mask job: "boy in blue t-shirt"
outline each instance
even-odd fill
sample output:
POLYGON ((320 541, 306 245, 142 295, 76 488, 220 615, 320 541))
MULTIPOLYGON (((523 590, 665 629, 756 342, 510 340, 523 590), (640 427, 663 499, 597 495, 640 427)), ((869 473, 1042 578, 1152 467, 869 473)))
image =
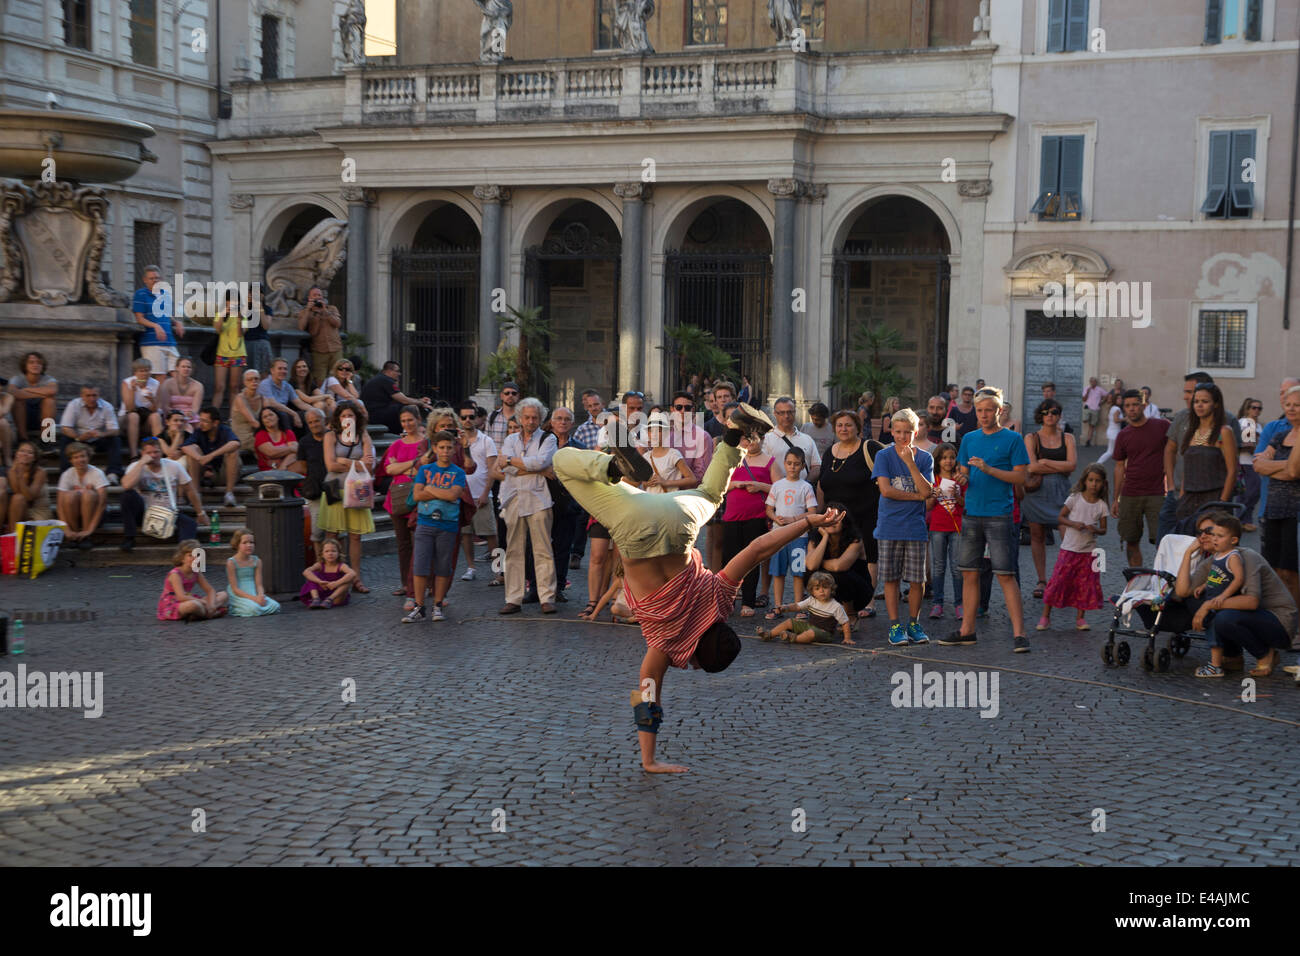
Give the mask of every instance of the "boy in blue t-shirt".
POLYGON ((933 458, 928 452, 914 448, 912 443, 921 421, 911 409, 902 409, 891 417, 893 443, 875 455, 873 473, 881 494, 874 536, 879 546, 879 566, 890 623, 888 640, 891 645, 924 644, 930 641, 919 622, 926 581, 926 562, 929 536, 925 518, 925 501, 933 495, 933 458), (905 629, 899 622, 900 579, 909 582, 909 622, 905 629))
POLYGON ((468 488, 465 471, 451 462, 457 437, 448 431, 439 431, 433 437, 434 462, 422 465, 417 472, 412 493, 417 509, 417 520, 413 544, 412 571, 415 607, 402 619, 402 623, 415 623, 425 618, 424 602, 430 568, 434 579, 434 602, 431 615, 433 621, 443 620, 442 603, 449 589, 459 540, 459 520, 462 492, 468 488))
POLYGON ((1001 585, 1013 628, 1013 648, 1016 653, 1027 653, 1030 648, 1025 636, 1022 601, 1015 575, 1019 544, 1013 525, 1014 489, 1025 482, 1029 460, 1023 439, 1018 433, 998 425, 997 418, 1003 403, 1001 389, 985 388, 975 395, 975 408, 981 429, 964 436, 959 451, 958 464, 969 479, 965 500, 965 513, 959 539, 957 566, 963 576, 963 619, 959 631, 939 641, 940 645, 970 645, 976 643, 975 617, 979 604, 979 562, 987 545, 993 570, 1001 585))

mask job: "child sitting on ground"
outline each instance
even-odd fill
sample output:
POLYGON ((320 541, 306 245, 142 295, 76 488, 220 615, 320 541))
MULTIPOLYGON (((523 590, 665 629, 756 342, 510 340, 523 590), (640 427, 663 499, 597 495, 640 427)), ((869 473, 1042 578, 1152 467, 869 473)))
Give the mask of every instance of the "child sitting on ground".
POLYGON ((236 554, 227 559, 227 573, 229 592, 229 604, 232 616, 253 617, 279 613, 280 604, 267 596, 264 589, 260 559, 254 554, 255 542, 254 535, 245 528, 239 528, 231 536, 231 547, 236 554))
POLYGON ((1197 677, 1224 677, 1223 650, 1214 634, 1213 622, 1214 612, 1227 599, 1238 593, 1245 583, 1244 563, 1238 545, 1242 531, 1240 520, 1231 516, 1216 517, 1213 528, 1209 535, 1213 557, 1206 582, 1193 591, 1193 597, 1201 599, 1202 606, 1208 605, 1212 609, 1205 620, 1204 628, 1210 640, 1211 655, 1210 664, 1200 666, 1195 673, 1197 677))
MULTIPOLYGON (((766 514, 775 526, 787 525, 817 511, 816 495, 811 485, 800 476, 805 467, 805 454, 802 448, 792 447, 786 453, 784 459, 785 477, 774 483, 766 499, 766 514)), ((773 586, 773 601, 778 607, 784 599, 785 576, 793 571, 793 584, 795 603, 801 602, 804 597, 802 565, 807 552, 808 541, 806 535, 788 543, 770 559, 769 570, 773 586), (799 561, 795 561, 795 551, 799 552, 799 561), (792 568, 797 562, 801 567, 792 568)), ((766 614, 766 620, 774 620, 779 614, 775 607, 766 614)))
POLYGON ((303 572, 306 581, 300 592, 299 599, 311 609, 329 609, 347 604, 350 597, 351 587, 357 576, 356 571, 341 560, 341 550, 337 540, 329 537, 320 546, 321 559, 303 572))
POLYGON ((809 579, 810 596, 792 605, 778 605, 777 612, 803 610, 809 613, 809 620, 784 620, 770 630, 759 628, 756 633, 764 642, 779 637, 788 643, 835 643, 834 631, 838 628, 842 634, 842 643, 848 645, 857 644, 851 637, 849 620, 843 605, 833 599, 835 588, 835 579, 830 573, 820 571, 812 574, 809 579))
POLYGON ((215 591, 200 572, 195 571, 193 566, 196 556, 200 551, 200 543, 194 539, 187 539, 180 542, 172 558, 173 568, 168 572, 163 593, 158 601, 157 619, 166 621, 203 619, 224 616, 228 610, 227 603, 228 597, 225 591, 215 591))

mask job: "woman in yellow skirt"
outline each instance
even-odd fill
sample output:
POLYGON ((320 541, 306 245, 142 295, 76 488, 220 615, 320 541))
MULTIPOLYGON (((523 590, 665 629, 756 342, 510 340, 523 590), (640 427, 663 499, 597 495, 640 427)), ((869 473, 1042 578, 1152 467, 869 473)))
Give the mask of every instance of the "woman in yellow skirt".
POLYGON ((241 389, 241 380, 246 364, 246 347, 238 297, 233 292, 214 317, 213 326, 218 335, 214 376, 214 405, 219 409, 223 406, 228 382, 232 401, 241 389))
POLYGON ((361 578, 362 556, 362 535, 375 531, 371 506, 345 508, 341 499, 346 476, 354 462, 360 462, 373 477, 375 469, 374 447, 366 429, 367 417, 363 404, 344 401, 336 406, 323 442, 324 457, 329 481, 339 489, 340 500, 331 504, 328 494, 322 494, 317 522, 320 529, 327 533, 349 538, 350 563, 358 576, 352 590, 367 594, 370 589, 363 584, 361 578))

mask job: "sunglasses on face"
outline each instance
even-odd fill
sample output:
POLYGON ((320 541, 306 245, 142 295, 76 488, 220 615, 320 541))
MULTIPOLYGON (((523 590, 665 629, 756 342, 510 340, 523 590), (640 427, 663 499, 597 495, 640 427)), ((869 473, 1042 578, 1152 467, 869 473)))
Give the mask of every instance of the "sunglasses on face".
POLYGON ((693 409, 693 405, 687 404, 680 404, 672 406, 673 410, 682 411, 690 411, 693 409))
POLYGON ((1213 526, 1209 526, 1198 530, 1198 536, 1204 536, 1213 533, 1213 526))
POLYGON ((512 396, 520 394, 513 390, 504 390, 501 395, 505 396, 509 395, 512 396))
POLYGON ((1044 417, 1049 416, 1053 416, 1060 417, 1061 412, 1057 410, 1046 410, 1042 413, 1044 417))
POLYGON ((462 421, 468 421, 473 420, 477 417, 472 414, 467 415, 460 415, 459 418, 462 421))

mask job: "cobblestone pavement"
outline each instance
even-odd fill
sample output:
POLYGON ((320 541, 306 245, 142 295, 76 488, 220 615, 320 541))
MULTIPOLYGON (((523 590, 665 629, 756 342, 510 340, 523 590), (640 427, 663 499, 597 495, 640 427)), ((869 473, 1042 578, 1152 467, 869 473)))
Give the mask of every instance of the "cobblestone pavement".
POLYGON ((976 647, 888 651, 879 618, 858 634, 863 650, 746 642, 738 660, 723 675, 673 671, 667 679, 661 755, 692 767, 687 776, 651 776, 640 772, 628 698, 645 645, 635 628, 576 622, 585 584, 575 579, 571 601, 550 619, 531 604, 520 617, 498 618, 501 589, 456 581, 446 623, 401 626, 392 556, 366 560, 373 591, 351 607, 321 614, 290 604, 279 617, 182 625, 153 620, 162 571, 147 569, 54 571, 34 581, 0 582, 0 606, 97 612, 95 621, 29 625, 29 654, 0 659, 0 670, 103 671, 105 701, 98 720, 67 709, 6 709, 0 755, 0 864, 758 863, 1256 864, 1300 862, 1296 744, 1300 723, 1300 691, 1282 671, 1258 682, 1258 700, 1242 703, 1240 678, 1207 682, 1189 676, 1203 644, 1166 675, 1102 667, 1103 614, 1094 612, 1092 633, 1030 631, 1033 653, 1013 656, 1000 597, 976 647), (894 708, 892 676, 919 664, 927 670, 978 670, 999 675, 998 713, 987 720, 975 709, 894 708), (346 680, 355 681, 356 702, 343 701, 346 680), (207 832, 193 832, 201 809, 207 832))

